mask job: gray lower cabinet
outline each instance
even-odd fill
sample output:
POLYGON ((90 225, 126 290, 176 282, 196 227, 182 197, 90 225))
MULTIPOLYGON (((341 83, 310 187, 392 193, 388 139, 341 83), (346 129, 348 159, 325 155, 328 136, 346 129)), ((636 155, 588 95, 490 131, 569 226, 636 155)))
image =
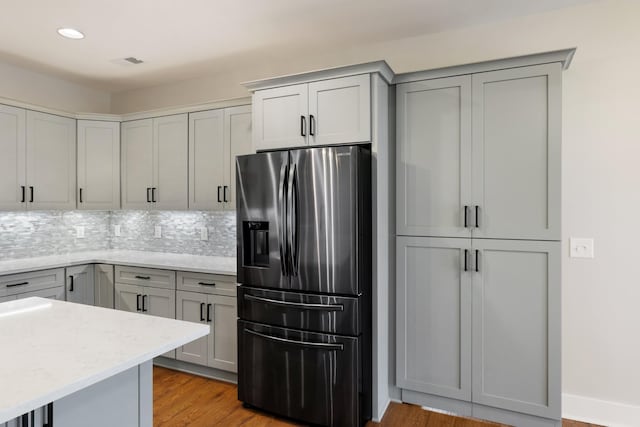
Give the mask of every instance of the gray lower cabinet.
POLYGON ((176 349, 176 359, 185 361, 215 368, 231 372, 237 372, 237 309, 236 286, 235 276, 227 276, 197 273, 179 272, 177 276, 177 319, 200 323, 209 324, 211 328, 209 335, 176 349))
POLYGON ((115 308, 114 301, 114 296, 115 292, 114 285, 114 266, 106 264, 95 264, 94 289, 94 302, 95 306, 107 308, 115 308))
POLYGON ((35 297, 52 298, 60 300, 65 300, 65 281, 64 277, 65 270, 62 268, 9 275, 0 277, 0 301, 6 301, 30 297, 35 297))
POLYGON ((401 388, 552 419, 560 419, 560 242, 478 239, 397 237, 397 381, 401 388))
POLYGON ((90 305, 94 305, 95 300, 94 279, 94 265, 80 265, 66 268, 66 300, 72 302, 90 305))
MULTIPOLYGON (((119 266, 115 266, 115 299, 114 303, 115 309, 174 319, 176 318, 176 293, 175 289, 176 275, 175 271, 119 266)), ((169 358, 175 358, 175 351, 173 350, 162 355, 169 358)))

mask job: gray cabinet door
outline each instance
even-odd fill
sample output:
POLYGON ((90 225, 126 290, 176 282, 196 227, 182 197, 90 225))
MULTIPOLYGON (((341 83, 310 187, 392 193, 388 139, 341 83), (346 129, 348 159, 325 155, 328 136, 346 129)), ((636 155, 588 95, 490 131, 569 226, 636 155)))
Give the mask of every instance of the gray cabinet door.
MULTIPOLYGON (((198 293, 191 292, 177 291, 176 296, 176 319, 197 323, 207 323, 206 315, 206 311, 208 300, 207 295, 198 293)), ((207 348, 211 333, 176 349, 176 359, 201 365, 206 366, 208 362, 207 348)))
POLYGON ((544 242, 480 239, 473 239, 474 257, 473 292, 473 344, 473 402, 514 411, 555 419, 560 419, 560 304, 561 300, 560 277, 560 242, 544 242))
POLYGON ((236 204, 235 196, 236 188, 236 156, 255 153, 252 143, 252 119, 251 106, 247 105, 245 106, 232 107, 224 110, 224 136, 225 142, 224 147, 225 169, 224 176, 227 181, 225 190, 224 205, 225 209, 236 210, 236 204))
POLYGON ((396 88, 397 109, 397 234, 442 237, 470 237, 471 171, 471 75, 400 84, 396 88))
POLYGON ((263 150, 303 146, 307 144, 308 126, 306 117, 308 112, 308 84, 303 84, 294 85, 256 91, 253 96, 253 145, 256 150, 263 150))
POLYGON ((29 186, 28 209, 76 209, 76 120, 64 117, 32 111, 27 111, 26 115, 27 123, 26 134, 27 184, 29 186))
POLYGON ((473 229, 473 237, 491 238, 546 240, 560 240, 561 78, 561 64, 554 63, 543 65, 510 69, 473 75, 473 204, 478 207, 478 228, 473 229))
POLYGON ((223 208, 223 188, 226 184, 225 173, 227 160, 224 156, 224 109, 205 111, 189 114, 189 208, 193 210, 218 210, 223 208))
POLYGON ((77 124, 78 138, 77 148, 78 154, 77 174, 78 198, 78 209, 94 209, 111 210, 120 208, 120 123, 114 122, 79 120, 77 124))
POLYGON ((402 388, 468 401, 471 397, 471 284, 470 258, 471 240, 413 237, 397 237, 397 384, 402 388))
POLYGON ((125 284, 119 283, 115 283, 115 309, 132 312, 141 312, 141 301, 144 290, 143 286, 125 284))
MULTIPOLYGON (((145 287, 142 299, 142 309, 145 314, 173 319, 176 318, 176 290, 149 287, 145 287)), ((175 349, 168 352, 161 355, 168 358, 175 358, 175 349)))
POLYGON ((187 114, 153 118, 153 139, 154 183, 152 193, 152 199, 155 210, 186 210, 188 206, 188 118, 187 114))
POLYGON ((151 209, 151 203, 150 190, 153 186, 153 119, 145 119, 122 123, 121 127, 122 145, 122 163, 121 167, 122 209, 151 209))
POLYGON ((0 105, 0 210, 24 210, 26 206, 26 139, 25 135, 26 127, 26 117, 25 110, 4 105, 0 105))
POLYGON ((208 360, 208 366, 232 372, 237 372, 237 310, 236 297, 230 297, 214 295, 209 295, 208 299, 210 314, 208 319, 211 325, 212 331, 209 337, 208 360))
POLYGON ((89 305, 94 305, 94 265, 80 265, 66 268, 66 300, 69 301, 89 305))
POLYGON ((94 304, 99 307, 111 308, 115 308, 114 303, 114 266, 106 264, 97 264, 95 267, 95 275, 94 292, 95 300, 94 304))

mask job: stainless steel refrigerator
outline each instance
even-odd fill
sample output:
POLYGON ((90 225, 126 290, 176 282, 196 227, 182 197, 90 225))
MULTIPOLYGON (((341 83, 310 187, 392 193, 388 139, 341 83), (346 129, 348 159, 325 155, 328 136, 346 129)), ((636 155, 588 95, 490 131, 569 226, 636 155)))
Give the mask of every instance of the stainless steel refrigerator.
POLYGON ((371 417, 371 165, 369 145, 312 148, 260 153, 237 157, 237 244, 238 312, 238 398, 247 405, 312 424, 332 426, 361 426, 371 417))

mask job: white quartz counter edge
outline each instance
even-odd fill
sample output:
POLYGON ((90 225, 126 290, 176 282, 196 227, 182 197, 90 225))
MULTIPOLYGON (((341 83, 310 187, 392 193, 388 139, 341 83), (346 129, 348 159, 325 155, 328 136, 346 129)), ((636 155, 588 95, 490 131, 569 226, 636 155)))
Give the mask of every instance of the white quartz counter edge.
MULTIPOLYGON (((129 357, 125 360, 105 366, 87 375, 80 375, 72 380, 56 386, 44 393, 37 393, 27 399, 7 408, 0 404, 0 424, 18 417, 23 414, 69 395, 139 365, 151 360, 155 357, 209 334, 210 330, 208 325, 150 316, 144 317, 154 319, 159 323, 169 321, 184 325, 180 337, 172 339, 129 357)), ((123 312, 107 309, 57 301, 50 301, 39 298, 29 298, 28 300, 48 301, 55 306, 64 305, 73 309, 86 310, 87 307, 104 313, 128 316, 137 314, 123 312)), ((60 366, 52 366, 51 369, 60 369, 60 366)), ((6 387, 5 391, 10 392, 11 387, 6 387)), ((47 357, 44 353, 39 357, 47 357)))
POLYGON ((92 251, 67 254, 15 259, 0 260, 0 275, 7 275, 32 271, 86 264, 109 264, 192 272, 236 276, 236 258, 152 252, 124 250, 104 250, 102 251, 92 251))

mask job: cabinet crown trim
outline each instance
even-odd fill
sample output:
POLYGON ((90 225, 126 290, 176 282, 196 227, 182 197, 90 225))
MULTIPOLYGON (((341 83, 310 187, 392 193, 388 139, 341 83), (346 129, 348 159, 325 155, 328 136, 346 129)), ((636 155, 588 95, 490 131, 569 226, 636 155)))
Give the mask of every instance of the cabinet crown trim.
POLYGON ((377 73, 390 85, 395 74, 389 65, 385 60, 381 60, 360 64, 356 64, 293 74, 258 80, 241 83, 242 85, 252 92, 259 90, 302 83, 338 78, 355 75, 377 73))

